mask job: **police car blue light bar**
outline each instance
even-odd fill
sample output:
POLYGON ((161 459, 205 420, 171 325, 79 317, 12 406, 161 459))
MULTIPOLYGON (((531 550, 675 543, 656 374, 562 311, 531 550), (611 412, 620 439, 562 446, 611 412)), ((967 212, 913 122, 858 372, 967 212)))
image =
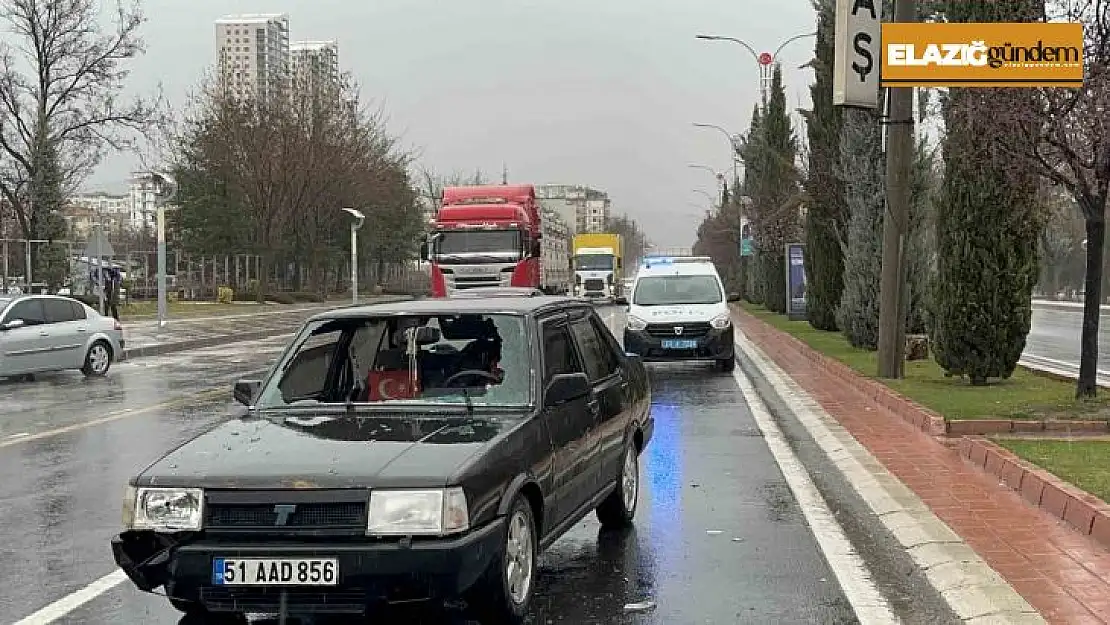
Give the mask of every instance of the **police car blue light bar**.
POLYGON ((699 263, 712 262, 712 258, 707 256, 650 256, 642 258, 642 263, 644 267, 648 267, 662 265, 669 265, 679 263, 699 263))

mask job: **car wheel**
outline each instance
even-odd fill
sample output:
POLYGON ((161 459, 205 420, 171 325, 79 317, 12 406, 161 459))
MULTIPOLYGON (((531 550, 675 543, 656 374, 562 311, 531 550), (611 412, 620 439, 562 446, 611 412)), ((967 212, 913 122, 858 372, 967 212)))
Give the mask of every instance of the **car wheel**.
POLYGON ((468 601, 481 622, 515 625, 522 622, 530 605, 533 594, 537 569, 538 549, 538 535, 531 507, 524 497, 518 496, 511 507, 507 519, 504 544, 499 554, 478 583, 468 594, 468 601))
POLYGON ((630 443, 626 449, 616 488, 596 509, 597 517, 604 529, 615 529, 627 527, 632 522, 637 508, 638 502, 640 480, 639 469, 639 453, 635 444, 630 443))
POLYGON ((726 359, 721 359, 716 361, 717 368, 721 371, 728 373, 732 372, 735 368, 736 361, 735 360, 735 355, 734 355, 726 359))
POLYGON ((104 376, 108 371, 111 365, 112 357, 112 350, 106 341, 96 341, 90 347, 86 355, 81 371, 85 376, 94 377, 104 376))

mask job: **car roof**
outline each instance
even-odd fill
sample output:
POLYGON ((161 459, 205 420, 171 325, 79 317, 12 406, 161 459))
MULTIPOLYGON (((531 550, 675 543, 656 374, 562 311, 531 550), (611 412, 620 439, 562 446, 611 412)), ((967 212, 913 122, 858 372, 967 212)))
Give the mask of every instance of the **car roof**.
POLYGON ((428 298, 367 305, 343 307, 314 315, 310 320, 320 320, 370 316, 397 315, 493 314, 531 315, 548 310, 572 307, 590 307, 588 300, 572 297, 543 295, 545 296, 521 297, 445 298, 428 298))

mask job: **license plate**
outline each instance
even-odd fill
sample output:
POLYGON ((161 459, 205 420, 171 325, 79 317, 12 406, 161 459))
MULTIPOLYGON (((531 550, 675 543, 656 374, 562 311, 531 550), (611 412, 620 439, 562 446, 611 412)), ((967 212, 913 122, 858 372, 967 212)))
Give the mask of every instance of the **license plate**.
POLYGON ((661 346, 665 349, 695 349, 697 346, 697 340, 681 339, 664 339, 661 346))
POLYGON ((216 585, 230 585, 265 586, 270 585, 293 586, 310 585, 333 586, 338 584, 338 560, 333 558, 293 559, 243 558, 245 559, 213 558, 212 584, 216 585))

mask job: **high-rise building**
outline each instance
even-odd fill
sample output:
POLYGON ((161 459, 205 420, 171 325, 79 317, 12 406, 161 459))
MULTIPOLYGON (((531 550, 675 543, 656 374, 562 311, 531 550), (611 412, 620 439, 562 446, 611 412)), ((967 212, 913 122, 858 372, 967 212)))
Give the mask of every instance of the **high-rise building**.
POLYGON ((338 43, 334 41, 299 41, 290 45, 292 75, 295 83, 301 88, 336 87, 340 82, 340 68, 338 54, 338 43))
POLYGON ((149 171, 139 171, 132 174, 129 191, 130 207, 127 223, 131 230, 140 230, 144 228, 156 228, 157 199, 162 190, 161 183, 155 179, 154 173, 149 171))
POLYGON ((237 97, 274 97, 286 91, 290 74, 289 18, 287 14, 245 14, 229 16, 216 20, 217 67, 221 81, 237 97))
POLYGON ((604 232, 607 228, 611 213, 611 203, 606 192, 581 185, 548 184, 537 186, 537 196, 544 207, 556 212, 572 227, 573 233, 591 233, 604 232))

